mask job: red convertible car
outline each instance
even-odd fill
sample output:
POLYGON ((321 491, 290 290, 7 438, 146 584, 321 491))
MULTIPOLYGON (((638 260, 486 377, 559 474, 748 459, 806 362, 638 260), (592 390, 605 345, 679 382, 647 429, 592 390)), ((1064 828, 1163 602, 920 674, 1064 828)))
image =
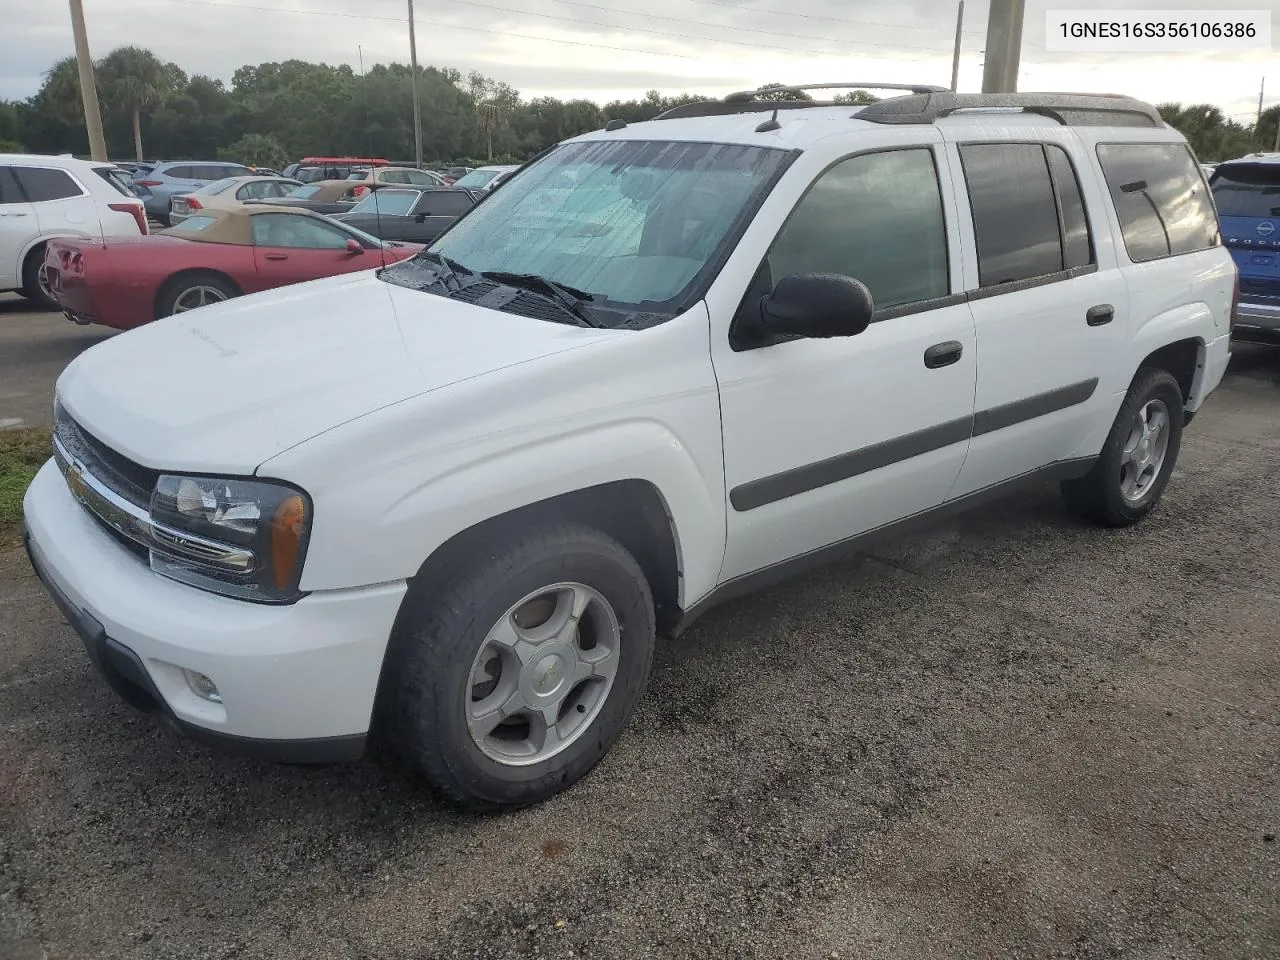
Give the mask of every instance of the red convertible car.
POLYGON ((149 236, 101 240, 55 239, 48 242, 44 266, 49 288, 67 318, 82 324, 98 323, 126 330, 170 315, 238 296, 309 280, 372 268, 406 259, 422 249, 421 245, 384 241, 309 211, 265 206, 253 206, 192 216, 173 228, 149 236))

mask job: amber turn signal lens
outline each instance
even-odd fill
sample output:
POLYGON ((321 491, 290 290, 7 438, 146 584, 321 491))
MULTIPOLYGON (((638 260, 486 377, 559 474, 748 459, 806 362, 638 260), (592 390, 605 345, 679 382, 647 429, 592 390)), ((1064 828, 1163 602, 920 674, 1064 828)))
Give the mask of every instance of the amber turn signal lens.
POLYGON ((279 504, 273 516, 271 534, 274 580, 277 589, 283 591, 291 585, 301 551, 306 524, 306 507, 302 497, 296 494, 287 497, 279 504))

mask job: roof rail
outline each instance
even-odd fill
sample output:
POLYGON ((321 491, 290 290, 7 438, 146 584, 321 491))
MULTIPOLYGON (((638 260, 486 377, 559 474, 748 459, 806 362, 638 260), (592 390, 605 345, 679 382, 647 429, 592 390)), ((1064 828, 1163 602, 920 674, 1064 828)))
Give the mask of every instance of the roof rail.
POLYGON ((856 113, 857 119, 886 124, 931 124, 941 118, 962 110, 1017 109, 1045 116, 1067 126, 1129 126, 1160 127, 1164 123, 1156 109, 1149 104, 1126 96, 1113 94, 1039 93, 959 94, 942 89, 883 100, 866 106, 856 113))
POLYGON ((810 90, 840 89, 898 90, 920 95, 947 92, 945 88, 931 85, 866 82, 835 82, 818 84, 792 85, 772 84, 753 90, 732 93, 718 101, 701 101, 677 106, 653 118, 658 120, 691 117, 720 116, 733 114, 834 105, 832 101, 818 101, 807 99, 785 100, 761 100, 759 96, 784 92, 799 93, 810 90))

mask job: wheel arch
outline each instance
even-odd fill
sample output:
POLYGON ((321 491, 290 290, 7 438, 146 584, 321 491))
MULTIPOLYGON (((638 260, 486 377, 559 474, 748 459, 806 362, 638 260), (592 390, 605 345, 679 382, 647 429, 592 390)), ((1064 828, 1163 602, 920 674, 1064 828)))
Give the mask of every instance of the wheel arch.
POLYGON ((1184 408, 1191 413, 1197 407, 1205 367, 1206 349, 1205 341, 1198 337, 1187 337, 1166 344, 1148 353, 1141 362, 1135 378, 1142 369, 1149 368, 1163 369, 1170 373, 1178 383, 1182 395, 1184 408))
POLYGON ((234 291, 236 296, 241 296, 244 292, 242 288, 229 274, 215 268, 205 267, 183 269, 175 272, 164 279, 157 287, 153 302, 153 319, 160 319, 161 304, 173 286, 181 281, 202 277, 210 277, 227 283, 234 291))

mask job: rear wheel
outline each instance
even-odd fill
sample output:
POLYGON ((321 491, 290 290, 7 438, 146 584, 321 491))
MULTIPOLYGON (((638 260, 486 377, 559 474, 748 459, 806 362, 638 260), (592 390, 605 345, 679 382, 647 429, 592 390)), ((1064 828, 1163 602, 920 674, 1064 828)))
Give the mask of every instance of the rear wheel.
POLYGON ((37 309, 48 310, 56 310, 60 307, 49 288, 44 268, 45 245, 41 244, 30 253, 24 263, 22 293, 37 309))
POLYGON ((621 734, 646 683, 656 638, 651 592, 638 564, 620 544, 594 529, 571 522, 542 525, 472 552, 475 561, 438 584, 415 584, 398 629, 385 678, 394 685, 381 724, 386 739, 447 798, 469 809, 492 810, 536 803, 572 785, 592 769, 621 734))
POLYGON ((173 279, 167 283, 158 301, 157 319, 221 302, 238 296, 239 292, 229 280, 216 274, 188 274, 173 279))
POLYGON ((1118 414, 1101 453, 1092 470, 1085 477, 1062 482, 1062 491, 1069 506, 1082 515, 1108 526, 1128 526, 1144 518, 1159 502, 1176 463, 1184 424, 1182 393, 1176 379, 1166 370, 1144 368, 1136 377, 1118 414))

